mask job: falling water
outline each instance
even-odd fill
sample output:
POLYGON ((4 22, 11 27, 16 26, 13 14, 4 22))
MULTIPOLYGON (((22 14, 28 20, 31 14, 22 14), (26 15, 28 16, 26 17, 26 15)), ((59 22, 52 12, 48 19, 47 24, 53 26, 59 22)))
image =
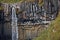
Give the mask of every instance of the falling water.
POLYGON ((18 40, 18 31, 17 20, 15 7, 13 5, 12 10, 12 40, 18 40))

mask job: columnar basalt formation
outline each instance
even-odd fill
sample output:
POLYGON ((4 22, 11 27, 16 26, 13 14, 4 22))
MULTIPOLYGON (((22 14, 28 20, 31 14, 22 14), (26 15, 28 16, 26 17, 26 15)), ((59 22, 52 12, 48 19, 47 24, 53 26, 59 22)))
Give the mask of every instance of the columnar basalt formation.
MULTIPOLYGON (((16 15, 18 19, 18 23, 17 21, 18 25, 18 33, 19 37, 18 35, 18 40, 31 40, 39 35, 40 32, 48 27, 49 23, 57 17, 56 14, 57 16, 57 10, 58 12, 57 6, 56 8, 57 3, 53 1, 53 3, 50 2, 52 1, 45 1, 47 0, 43 1, 42 2, 46 3, 41 5, 41 7, 37 2, 39 1, 30 2, 32 1, 25 1, 20 3, 8 4, 4 3, 2 4, 3 10, 2 12, 4 12, 4 19, 5 17, 4 22, 4 36, 8 36, 4 39, 8 40, 8 39, 11 40, 12 34, 12 28, 11 24, 12 20, 11 22, 12 18, 12 5, 15 5, 16 15), (52 6, 53 6, 53 7, 52 8, 52 6), (46 9, 46 7, 47 7, 47 8, 46 9), (51 9, 51 10, 50 11, 50 9, 51 9), (7 37, 8 37, 9 38, 7 38, 7 37)), ((1 10, 0 12, 1 14, 1 10)), ((0 35, 1 35, 1 34, 0 33, 0 35)))

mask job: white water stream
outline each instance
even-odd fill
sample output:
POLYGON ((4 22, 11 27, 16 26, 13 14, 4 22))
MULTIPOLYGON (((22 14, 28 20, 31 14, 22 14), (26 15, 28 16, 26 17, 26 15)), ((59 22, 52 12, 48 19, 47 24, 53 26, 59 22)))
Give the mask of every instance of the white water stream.
POLYGON ((18 31, 17 20, 16 11, 14 5, 12 8, 12 40, 18 40, 18 31))

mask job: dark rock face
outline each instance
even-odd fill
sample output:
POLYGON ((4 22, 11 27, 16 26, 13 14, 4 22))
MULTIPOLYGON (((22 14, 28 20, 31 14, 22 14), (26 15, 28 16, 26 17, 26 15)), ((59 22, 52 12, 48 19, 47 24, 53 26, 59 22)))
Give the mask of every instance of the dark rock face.
MULTIPOLYGON (((58 15, 58 4, 55 1, 45 1, 44 3, 46 3, 43 6, 40 7, 38 4, 38 3, 35 2, 32 3, 32 2, 24 2, 20 4, 18 7, 20 8, 18 8, 16 7, 18 9, 19 12, 16 12, 17 13, 18 22, 19 24, 24 24, 27 23, 27 22, 31 24, 31 23, 39 23, 41 25, 43 24, 44 25, 45 24, 46 25, 46 24, 49 24, 49 22, 48 21, 51 21, 54 20, 57 16, 58 15), (56 5, 57 5, 57 6, 56 5)), ((11 40, 11 36, 12 34, 11 34, 11 31, 12 31, 11 29, 13 28, 11 28, 11 13, 13 13, 11 12, 12 10, 11 9, 12 8, 12 5, 9 4, 4 7, 4 12, 3 11, 0 11, 0 26, 2 28, 0 31, 0 34, 1 35, 0 38, 1 40, 11 40), (4 13, 4 19, 2 19, 2 13, 4 13), (5 21, 3 22, 4 24, 1 25, 2 21, 5 21), (3 25, 4 29, 2 28, 2 25, 3 25), (3 36, 1 34, 3 33, 4 34, 3 36), (8 7, 6 8, 6 7, 8 7), (7 13, 9 13, 7 14, 7 13), (8 15, 6 16, 6 15, 8 15), (7 12, 6 12, 7 11, 7 12)), ((31 40, 31 38, 29 38, 29 40, 31 40)), ((0 6, 1 6, 1 3, 0 3, 0 6)), ((21 28, 19 30, 23 28, 21 28)), ((24 33, 22 34, 23 35, 24 33)), ((22 39, 24 39, 22 38, 22 39)), ((26 38, 28 40, 28 39, 26 38)), ((18 4, 17 4, 18 5, 18 4)), ((28 25, 28 24, 27 24, 28 25)), ((36 33, 37 33, 37 32, 36 33)), ((21 35, 21 34, 20 34, 21 35)), ((28 34, 27 34, 28 35, 28 34)), ((32 36, 32 35, 31 36, 32 36)), ((33 35, 34 36, 34 35, 33 35)))

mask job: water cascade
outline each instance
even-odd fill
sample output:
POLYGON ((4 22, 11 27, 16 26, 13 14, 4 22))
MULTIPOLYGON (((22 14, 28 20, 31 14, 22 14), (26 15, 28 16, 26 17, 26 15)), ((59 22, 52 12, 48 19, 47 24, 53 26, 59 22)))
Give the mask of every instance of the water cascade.
POLYGON ((14 5, 12 8, 12 40, 18 40, 18 31, 17 20, 16 11, 14 5))

